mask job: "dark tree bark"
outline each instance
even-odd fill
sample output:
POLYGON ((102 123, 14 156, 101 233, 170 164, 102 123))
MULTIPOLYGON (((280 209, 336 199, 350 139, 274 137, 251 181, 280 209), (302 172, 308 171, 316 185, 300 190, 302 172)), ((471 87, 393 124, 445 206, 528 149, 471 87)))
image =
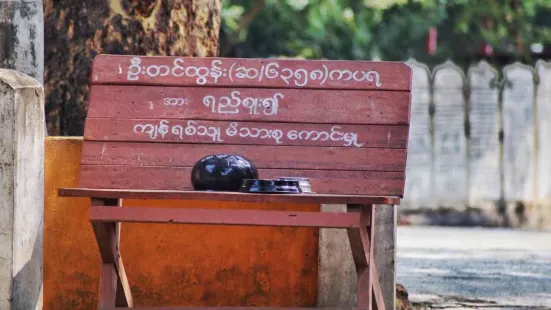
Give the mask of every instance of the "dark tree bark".
POLYGON ((220 25, 221 0, 44 0, 45 24, 45 68, 46 108, 48 128, 50 135, 82 135, 87 104, 89 76, 93 57, 98 54, 172 55, 187 56, 216 56, 219 48, 218 42, 220 25))

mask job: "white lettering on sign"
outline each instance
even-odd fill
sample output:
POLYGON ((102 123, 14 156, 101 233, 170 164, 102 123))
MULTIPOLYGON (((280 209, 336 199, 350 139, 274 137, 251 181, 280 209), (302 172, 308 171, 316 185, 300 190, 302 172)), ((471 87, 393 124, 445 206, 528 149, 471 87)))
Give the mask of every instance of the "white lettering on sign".
POLYGON ((360 147, 364 145, 364 143, 361 144, 357 142, 358 137, 357 133, 350 132, 344 133, 339 131, 340 126, 333 126, 330 132, 324 131, 313 131, 315 130, 308 131, 304 130, 302 131, 292 130, 288 132, 287 137, 291 140, 300 140, 325 141, 329 140, 334 141, 344 141, 344 146, 352 146, 360 147))
POLYGON ((179 137, 182 140, 185 133, 186 136, 207 136, 211 138, 213 142, 223 142, 221 138, 221 131, 219 127, 197 125, 197 121, 188 121, 186 127, 179 125, 174 125, 172 128, 172 133, 179 137))
POLYGON ((134 132, 137 133, 144 133, 149 135, 150 139, 155 140, 159 134, 160 135, 161 135, 163 139, 164 137, 168 132, 169 128, 168 124, 169 122, 165 120, 161 120, 159 125, 147 124, 138 124, 134 126, 134 132))
POLYGON ((186 105, 188 104, 188 100, 185 98, 164 98, 163 101, 165 106, 181 106, 186 105))
POLYGON ((308 141, 327 141, 342 142, 343 146, 362 147, 364 143, 358 143, 358 134, 355 132, 344 132, 340 126, 332 126, 330 130, 325 131, 309 130, 297 130, 293 129, 286 132, 277 128, 273 129, 245 126, 235 122, 230 123, 228 127, 224 130, 218 126, 209 126, 201 125, 196 121, 191 120, 187 122, 185 126, 179 125, 170 125, 168 120, 161 120, 158 125, 154 124, 135 124, 133 131, 137 134, 146 134, 152 140, 156 140, 159 136, 164 139, 167 134, 171 134, 181 140, 185 137, 204 136, 209 137, 214 142, 223 142, 223 135, 230 137, 238 136, 242 138, 249 138, 265 140, 273 140, 278 144, 282 144, 284 138, 293 141, 297 140, 308 141))
POLYGON ((156 140, 159 135, 163 138, 170 132, 181 139, 185 136, 207 136, 211 138, 213 142, 223 142, 221 139, 221 131, 219 127, 197 125, 197 121, 188 121, 186 126, 177 125, 169 126, 169 121, 165 120, 161 120, 159 125, 149 124, 136 124, 134 127, 134 133, 140 134, 144 133, 148 135, 151 140, 156 140))
POLYGON ((228 96, 222 96, 218 98, 214 96, 210 95, 203 97, 203 103, 205 106, 210 107, 213 113, 226 114, 238 114, 240 111, 239 107, 241 106, 249 109, 249 114, 254 115, 260 114, 258 110, 260 109, 264 115, 277 115, 279 103, 279 99, 285 97, 280 93, 275 93, 272 97, 266 98, 247 97, 243 98, 240 97, 241 93, 238 91, 234 91, 228 96))
POLYGON ((151 78, 171 76, 172 77, 184 77, 195 78, 196 84, 203 85, 208 82, 216 84, 221 77, 228 77, 232 83, 236 80, 262 81, 264 79, 281 79, 285 84, 303 87, 311 83, 317 83, 322 86, 328 81, 345 81, 373 83, 378 88, 384 84, 380 81, 380 75, 377 71, 373 70, 335 69, 331 70, 323 63, 320 68, 314 70, 310 70, 303 68, 295 68, 293 69, 280 66, 277 62, 270 62, 259 67, 246 67, 233 62, 228 69, 222 68, 223 60, 212 60, 209 66, 185 66, 185 60, 182 58, 176 58, 171 65, 143 65, 141 57, 135 57, 131 59, 126 75, 128 81, 138 81, 143 74, 151 78))
POLYGON ((245 138, 249 137, 253 138, 268 139, 272 139, 276 141, 276 143, 280 144, 282 143, 281 139, 284 135, 282 130, 278 129, 274 129, 270 130, 261 128, 252 128, 244 127, 238 128, 239 124, 233 121, 226 130, 226 134, 229 136, 234 136, 238 134, 240 137, 245 138))

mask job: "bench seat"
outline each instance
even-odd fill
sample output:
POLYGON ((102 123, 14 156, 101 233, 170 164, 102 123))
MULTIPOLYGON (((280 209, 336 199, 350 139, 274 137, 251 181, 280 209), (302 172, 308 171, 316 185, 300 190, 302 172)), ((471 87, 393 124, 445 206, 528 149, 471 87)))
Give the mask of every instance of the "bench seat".
MULTIPOLYGON (((330 228, 357 228, 360 224, 360 213, 338 212, 323 213, 317 212, 272 211, 244 210, 177 209, 153 208, 145 206, 138 208, 107 208, 103 206, 95 206, 93 202, 90 211, 90 220, 96 222, 115 222, 154 223, 194 224, 259 226, 284 226, 330 228)), ((321 204, 323 203, 356 205, 382 204, 393 205, 399 202, 398 198, 379 196, 345 195, 311 194, 290 194, 286 195, 276 194, 255 194, 228 192, 167 191, 155 190, 125 190, 66 188, 59 191, 60 196, 71 197, 91 197, 95 200, 100 199, 166 199, 223 201, 303 203, 321 204)))
POLYGON ((232 192, 213 192, 191 191, 163 190, 141 190, 113 189, 79 188, 61 188, 58 195, 66 197, 88 197, 112 199, 163 199, 196 200, 231 201, 254 202, 279 202, 296 203, 319 204, 380 204, 397 205, 401 202, 399 197, 385 196, 353 195, 317 194, 255 194, 232 192))

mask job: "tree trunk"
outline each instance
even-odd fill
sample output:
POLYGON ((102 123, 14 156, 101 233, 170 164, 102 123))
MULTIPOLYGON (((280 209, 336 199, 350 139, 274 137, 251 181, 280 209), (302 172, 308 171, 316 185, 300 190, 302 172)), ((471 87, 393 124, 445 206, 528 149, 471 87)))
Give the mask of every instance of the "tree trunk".
POLYGON ((218 52, 218 43, 220 24, 221 0, 44 0, 45 24, 45 70, 46 106, 48 127, 50 135, 82 135, 87 106, 89 77, 92 61, 96 54, 167 55, 190 56, 216 56, 218 52))

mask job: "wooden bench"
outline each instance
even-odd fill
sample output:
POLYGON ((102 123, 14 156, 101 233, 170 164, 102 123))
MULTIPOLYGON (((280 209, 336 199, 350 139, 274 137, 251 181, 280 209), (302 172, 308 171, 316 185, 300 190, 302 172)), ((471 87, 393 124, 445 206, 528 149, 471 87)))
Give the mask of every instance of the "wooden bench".
POLYGON ((98 55, 93 62, 88 114, 86 121, 78 188, 59 189, 60 196, 91 197, 90 218, 100 251, 102 263, 100 283, 99 310, 134 306, 119 247, 120 222, 343 228, 347 229, 358 277, 358 308, 384 308, 377 269, 373 261, 375 214, 377 204, 398 205, 404 188, 411 88, 411 70, 406 64, 395 62, 329 61, 121 56, 98 55), (191 189, 190 171, 196 161, 204 156, 219 153, 231 153, 245 156, 259 168, 260 178, 294 177, 310 177, 314 194, 275 195, 228 192, 198 192, 191 189), (121 199, 170 199, 331 204, 348 204, 348 212, 337 213, 242 210, 217 210, 142 208, 121 208, 121 199))

